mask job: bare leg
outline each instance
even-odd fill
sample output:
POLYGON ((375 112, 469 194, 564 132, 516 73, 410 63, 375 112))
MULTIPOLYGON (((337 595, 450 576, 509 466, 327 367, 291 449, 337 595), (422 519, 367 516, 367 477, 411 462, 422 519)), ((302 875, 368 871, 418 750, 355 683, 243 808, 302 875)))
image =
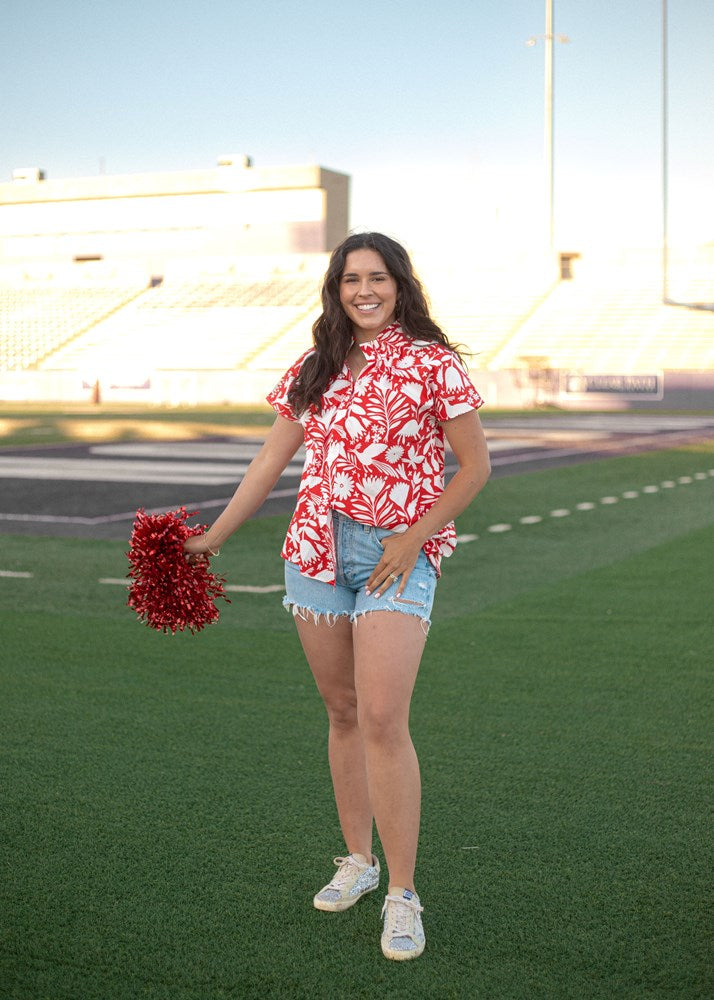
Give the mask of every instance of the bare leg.
POLYGON ((368 791, 363 746, 357 715, 357 698, 354 682, 353 629, 347 617, 338 618, 333 626, 322 620, 316 625, 311 619, 295 618, 301 643, 327 711, 329 722, 328 753, 335 797, 340 824, 348 852, 361 854, 371 861, 373 817, 368 791))
POLYGON ((410 702, 425 642, 421 621, 416 617, 393 611, 377 611, 361 617, 354 627, 355 682, 358 705, 359 724, 364 744, 369 795, 389 870, 389 884, 414 890, 414 873, 419 831, 421 791, 419 766, 409 731, 409 714, 410 702))

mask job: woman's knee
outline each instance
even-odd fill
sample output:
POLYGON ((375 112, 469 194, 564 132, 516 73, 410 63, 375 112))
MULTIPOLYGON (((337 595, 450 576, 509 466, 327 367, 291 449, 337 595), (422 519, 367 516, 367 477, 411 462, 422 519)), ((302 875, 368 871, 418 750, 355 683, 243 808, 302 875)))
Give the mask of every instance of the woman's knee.
POLYGON ((332 693, 328 696, 323 695, 323 697, 330 725, 333 730, 347 730, 356 727, 358 723, 357 698, 355 692, 350 690, 332 693))
POLYGON ((408 718, 381 705, 359 705, 358 716, 358 722, 364 741, 370 743, 393 747, 410 742, 408 718))

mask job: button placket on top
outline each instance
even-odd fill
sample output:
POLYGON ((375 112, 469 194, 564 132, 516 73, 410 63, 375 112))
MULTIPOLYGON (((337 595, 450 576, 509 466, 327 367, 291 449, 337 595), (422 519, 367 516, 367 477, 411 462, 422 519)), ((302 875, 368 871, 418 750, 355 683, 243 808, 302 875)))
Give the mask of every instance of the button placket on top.
MULTIPOLYGON (((312 442, 315 461, 304 473, 296 507, 283 550, 284 557, 298 564, 303 574, 334 583, 334 551, 329 510, 333 506, 355 521, 401 531, 427 511, 443 490, 443 421, 480 406, 482 401, 457 358, 444 346, 409 339, 396 324, 360 346, 367 362, 356 380, 346 365, 324 393, 322 411, 309 413, 303 418, 307 441, 312 442), (417 462, 420 475, 412 475, 417 462)), ((427 541, 424 550, 438 574, 441 556, 450 554, 455 544, 455 530, 452 522, 427 541)), ((277 411, 289 419, 296 418, 285 397, 308 352, 290 368, 268 399, 277 411)))

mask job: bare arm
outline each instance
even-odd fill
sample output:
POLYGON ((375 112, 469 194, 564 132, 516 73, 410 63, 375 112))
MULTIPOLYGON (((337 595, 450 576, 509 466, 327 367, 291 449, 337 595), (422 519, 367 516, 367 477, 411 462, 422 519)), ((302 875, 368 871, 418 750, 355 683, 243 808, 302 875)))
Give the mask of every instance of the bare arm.
POLYGON ((375 568, 366 586, 367 590, 382 593, 390 586, 392 573, 399 577, 397 596, 401 595, 422 547, 427 540, 466 509, 488 480, 490 472, 490 463, 485 436, 477 412, 473 410, 443 423, 444 431, 459 467, 439 498, 425 515, 403 533, 396 533, 383 540, 384 554, 375 568))
POLYGON ((194 555, 215 552, 247 520, 257 511, 267 498, 303 441, 303 429, 300 423, 290 421, 278 415, 262 447, 249 466, 230 501, 214 523, 205 534, 187 539, 183 546, 186 552, 194 555))

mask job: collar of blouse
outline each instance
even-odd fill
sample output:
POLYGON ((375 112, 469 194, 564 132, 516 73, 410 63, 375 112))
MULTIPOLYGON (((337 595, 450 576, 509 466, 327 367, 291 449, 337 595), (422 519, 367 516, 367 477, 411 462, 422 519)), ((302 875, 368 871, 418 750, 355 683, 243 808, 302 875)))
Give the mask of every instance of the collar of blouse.
POLYGON ((379 352, 382 352, 387 345, 397 345, 403 343, 406 338, 399 324, 395 323, 383 329, 383 330, 372 339, 360 343, 353 339, 352 346, 357 347, 368 357, 375 355, 379 352))

